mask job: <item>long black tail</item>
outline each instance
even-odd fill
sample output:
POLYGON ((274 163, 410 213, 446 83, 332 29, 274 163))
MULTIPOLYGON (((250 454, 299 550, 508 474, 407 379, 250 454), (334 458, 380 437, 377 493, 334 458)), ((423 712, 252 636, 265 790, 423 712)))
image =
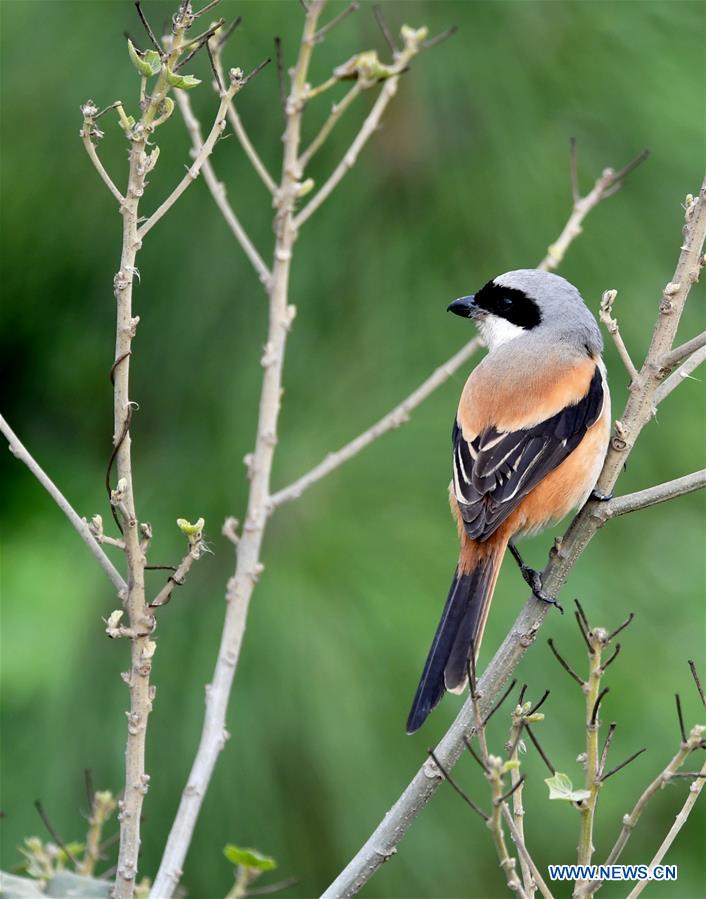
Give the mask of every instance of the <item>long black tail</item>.
POLYGON ((442 615, 433 640, 407 721, 406 728, 408 735, 416 731, 439 702, 446 690, 461 692, 467 680, 467 666, 472 644, 477 653, 497 575, 495 558, 491 556, 479 561, 469 573, 460 574, 456 569, 442 615))

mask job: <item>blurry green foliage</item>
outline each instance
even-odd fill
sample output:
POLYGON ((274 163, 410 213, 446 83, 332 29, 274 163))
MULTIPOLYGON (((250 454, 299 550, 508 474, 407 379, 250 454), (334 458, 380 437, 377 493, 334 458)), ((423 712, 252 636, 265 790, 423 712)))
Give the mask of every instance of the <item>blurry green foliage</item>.
MULTIPOLYGON (((620 166, 646 145, 653 153, 619 194, 596 209, 562 268, 596 311, 601 291, 614 286, 623 336, 638 361, 646 346, 662 286, 672 274, 679 247, 682 197, 701 183, 704 145, 704 5, 699 2, 410 2, 384 4, 390 23, 428 24, 432 34, 458 23, 456 37, 415 61, 383 126, 337 193, 308 224, 296 249, 291 298, 299 310, 288 350, 284 404, 274 483, 282 486, 380 416, 470 336, 445 305, 503 270, 535 265, 566 219, 570 202, 566 146, 576 135, 583 186, 607 164, 620 166)), ((192 897, 224 896, 232 881, 220 851, 227 838, 270 849, 283 873, 300 879, 285 895, 315 896, 357 849, 453 718, 460 701, 449 696, 418 736, 404 736, 404 720, 455 562, 456 542, 446 503, 451 421, 464 376, 459 374, 397 430, 276 515, 266 538, 264 572, 254 598, 229 717, 232 739, 218 764, 183 876, 192 897)), ((2 6, 2 311, 3 413, 82 513, 108 512, 102 482, 111 442, 110 366, 114 339, 112 277, 118 265, 120 219, 78 141, 80 102, 122 100, 135 112, 137 78, 125 51, 124 30, 145 45, 131 2, 3 1, 2 6)), ((184 549, 173 519, 204 514, 215 556, 203 559, 160 618, 153 679, 159 689, 150 726, 142 869, 154 873, 199 736, 204 694, 217 648, 232 552, 217 523, 242 511, 246 486, 242 458, 252 447, 266 312, 259 284, 223 223, 201 181, 151 233, 141 254, 131 397, 141 405, 132 427, 139 513, 154 525, 154 562, 175 563, 184 549)), ((2 452, 4 540, 3 611, 3 868, 17 863, 17 845, 38 827, 31 801, 40 796, 60 831, 76 833, 84 767, 115 790, 121 789, 127 694, 118 674, 127 664, 126 645, 106 640, 101 619, 116 605, 104 575, 28 472, 2 452)), ((610 669, 603 717, 619 722, 613 752, 621 759, 645 742, 650 750, 608 783, 599 801, 597 857, 604 858, 632 801, 678 744, 672 694, 682 692, 690 723, 699 711, 685 660, 704 660, 704 497, 696 495, 611 523, 589 547, 565 595, 580 595, 592 621, 609 627, 636 611, 620 663, 610 669)), ((397 897, 504 896, 505 891, 487 831, 450 790, 443 789, 363 895, 397 897)), ((619 486, 628 492, 703 465, 704 407, 701 384, 691 380, 671 397, 646 429, 619 486)), ((542 736, 560 770, 570 769, 583 741, 581 697, 540 640, 517 671, 535 697, 551 686, 542 736)), ((248 71, 270 53, 277 32, 291 61, 302 22, 298 1, 223 2, 223 15, 245 17, 225 60, 248 71)), ((539 865, 574 859, 577 814, 567 803, 548 803, 541 761, 532 758, 525 793, 529 842, 539 865)), ((233 137, 218 144, 213 162, 258 247, 266 253, 272 241, 270 202, 233 137)), ((274 67, 268 67, 239 98, 240 112, 271 171, 277 172, 282 128, 274 67)), ((318 82, 359 49, 383 46, 368 3, 316 49, 311 80, 318 82)), ((703 896, 704 803, 669 854, 681 878, 660 888, 660 899, 703 896)), ((177 115, 159 132, 162 154, 143 206, 147 213, 168 194, 189 160, 187 137, 177 115)), ((662 790, 628 846, 625 861, 647 862, 686 794, 686 782, 662 790)), ((511 564, 501 577, 480 661, 490 658, 528 592, 511 564)), ((346 151, 369 95, 318 156, 311 174, 320 181, 346 151)), ((127 157, 121 132, 106 116, 102 160, 124 187, 127 157)), ((581 649, 569 616, 551 615, 544 631, 574 660, 581 649)), ((207 60, 201 54, 193 68, 205 83, 191 95, 204 124, 216 113, 207 60)), ((705 327, 703 285, 694 291, 680 331, 684 338, 705 327)), ((616 411, 625 401, 627 379, 611 345, 606 352, 616 411)), ((467 761, 457 775, 478 801, 488 798, 477 769, 467 761)), ((327 94, 307 114, 306 136, 314 136, 334 97, 327 94)), ((528 558, 540 564, 552 540, 548 533, 525 545, 528 558)), ((151 2, 146 10, 158 28, 174 4, 151 2)), ((507 735, 499 714, 489 730, 498 750, 507 735)), ((625 894, 617 884, 601 891, 607 899, 625 894)))

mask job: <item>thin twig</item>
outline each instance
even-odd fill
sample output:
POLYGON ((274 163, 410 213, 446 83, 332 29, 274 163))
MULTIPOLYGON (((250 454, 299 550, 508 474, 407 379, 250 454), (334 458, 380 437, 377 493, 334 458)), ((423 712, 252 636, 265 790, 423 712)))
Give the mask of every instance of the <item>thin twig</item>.
POLYGON ((125 201, 124 197, 114 183, 98 156, 96 148, 92 141, 92 134, 94 134, 94 126, 90 118, 86 114, 86 108, 90 109, 95 108, 87 104, 83 106, 84 114, 84 124, 81 130, 80 134, 83 144, 90 159, 99 175, 121 207, 124 205, 125 201))
POLYGON ((594 650, 589 639, 588 635, 584 629, 584 625, 581 616, 577 610, 575 616, 577 622, 578 628, 590 654, 594 654, 594 650))
POLYGON ((688 664, 697 689, 703 706, 706 708, 706 698, 696 667, 694 660, 688 660, 688 664))
MULTIPOLYGON (((331 113, 319 132, 300 157, 299 164, 303 172, 311 159, 324 143, 346 110, 364 90, 365 84, 362 80, 358 79, 340 101, 332 106, 331 113)), ((333 79, 335 84, 338 79, 333 79)))
POLYGON ((513 793, 522 786, 526 778, 524 773, 515 784, 503 794, 494 800, 495 804, 500 804, 504 802, 511 797, 513 793))
POLYGON ((289 877, 287 879, 263 886, 254 888, 248 886, 247 895, 248 897, 252 896, 269 895, 282 891, 298 884, 300 879, 297 877, 289 877))
POLYGON ((511 812, 504 804, 502 808, 502 813, 507 823, 513 840, 523 861, 530 869, 532 877, 544 899, 554 899, 553 895, 543 879, 537 867, 527 849, 525 842, 514 821, 511 812))
MULTIPOLYGON (((608 520, 682 496, 706 488, 706 468, 684 476, 634 493, 616 497, 608 501, 594 504, 593 515, 603 523, 608 520)), ((611 636, 615 636, 615 631, 611 636)))
POLYGON ((556 772, 556 770, 548 757, 531 728, 529 724, 525 723, 525 729, 530 739, 553 776, 556 772))
POLYGON ((304 491, 360 452, 384 434, 399 427, 408 421, 412 411, 459 369, 482 345, 480 338, 474 338, 444 364, 438 368, 409 396, 372 426, 337 451, 329 454, 311 470, 291 484, 273 494, 270 499, 270 510, 300 497, 304 491))
POLYGON ((643 747, 643 748, 634 753, 618 765, 611 769, 606 773, 601 775, 600 782, 604 782, 610 777, 622 769, 646 751, 647 747, 643 747))
POLYGON ((675 701, 682 745, 687 743, 687 737, 685 727, 680 697, 677 692, 675 695, 675 701))
POLYGON ((150 41, 161 57, 165 56, 164 51, 156 37, 141 7, 141 0, 135 0, 135 6, 139 17, 144 27, 150 41))
POLYGON ((600 305, 599 318, 608 331, 614 343, 618 353, 628 373, 631 385, 637 379, 638 373, 620 333, 618 321, 612 314, 614 302, 617 296, 617 290, 608 290, 603 293, 600 305))
POLYGON ((580 625, 582 625, 585 630, 586 634, 590 633, 591 629, 590 625, 587 618, 586 614, 582 606, 577 598, 575 598, 574 601, 576 608, 577 613, 580 619, 580 625))
POLYGON ((593 706, 590 718, 590 723, 595 726, 597 722, 597 716, 600 705, 602 701, 606 694, 610 691, 610 687, 604 687, 600 692, 596 698, 593 706))
POLYGON ((553 639, 549 638, 547 642, 555 657, 571 677, 582 687, 584 686, 584 681, 574 670, 564 658, 560 654, 556 648, 553 639))
POLYGON ((654 398, 654 405, 659 406, 664 399, 672 393, 674 389, 680 385, 685 379, 690 378, 692 374, 706 359, 706 346, 697 350, 690 356, 670 375, 664 381, 656 390, 654 398))
POLYGON ((428 749, 427 752, 430 757, 445 779, 455 791, 469 806, 474 812, 480 816, 486 823, 490 817, 474 802, 448 773, 441 764, 435 755, 432 749, 428 749))
POLYGON ((620 186, 629 173, 647 158, 646 150, 616 173, 612 168, 606 168, 599 177, 589 193, 574 202, 572 212, 558 239, 548 247, 547 254, 538 267, 543 270, 552 271, 560 265, 570 244, 579 236, 584 219, 593 208, 610 195, 613 187, 620 186))
POLYGON ((611 655, 602 665, 601 670, 602 674, 605 673, 606 669, 613 663, 619 654, 621 650, 621 644, 617 643, 615 647, 614 651, 611 655))
POLYGON ((660 363, 663 369, 671 369, 681 363, 698 350, 706 346, 706 331, 704 331, 667 353, 660 361, 660 363))
POLYGON ((274 37, 275 51, 276 69, 279 92, 279 97, 282 113, 286 115, 286 106, 287 92, 285 80, 282 44, 281 37, 278 35, 274 37))
POLYGON ((483 727, 485 727, 490 719, 502 705, 516 685, 516 679, 513 679, 504 692, 487 714, 483 720, 483 727))
POLYGON ((480 756, 476 752, 473 748, 471 743, 469 739, 464 736, 463 742, 469 752, 474 759, 479 765, 483 771, 487 774, 488 773, 488 769, 486 764, 480 756))
POLYGON ((149 604, 149 608, 157 608, 166 605, 170 600, 175 587, 183 585, 187 575, 193 563, 200 558, 202 551, 202 546, 200 537, 198 541, 190 542, 189 548, 181 562, 172 575, 169 576, 167 582, 154 599, 149 604))
MULTIPOLYGON (((250 140, 246 132, 234 103, 228 103, 228 119, 242 147, 256 172, 271 194, 275 194, 277 189, 276 185, 250 140)), ((221 45, 218 45, 213 58, 223 81, 222 63, 220 55, 221 45)))
POLYGON ((422 42, 421 47, 422 49, 427 50, 439 45, 454 36, 459 30, 457 25, 454 25, 442 32, 422 42))
MULTIPOLYGON (((198 154, 180 182, 168 197, 137 231, 137 238, 140 242, 152 228, 169 210, 185 191, 197 178, 206 160, 212 151, 225 126, 225 121, 230 102, 241 86, 235 81, 223 94, 214 123, 208 136, 202 145, 198 154)), ((214 66, 217 78, 218 74, 214 66)))
POLYGON ((626 628, 628 627, 635 617, 633 612, 630 612, 628 616, 618 627, 608 634, 604 641, 606 645, 611 642, 614 638, 626 628))
POLYGON ((239 15, 218 38, 217 44, 217 48, 219 51, 223 48, 234 32, 239 27, 242 22, 242 16, 239 15))
POLYGON ((600 759, 598 769, 598 775, 599 779, 602 778, 609 750, 617 725, 615 722, 611 722, 606 737, 600 759))
POLYGON ((338 165, 322 186, 295 218, 295 226, 299 229, 332 193, 346 174, 354 165, 361 151, 378 127, 383 114, 397 91, 400 76, 420 50, 419 39, 407 39, 405 48, 396 55, 395 65, 397 73, 386 79, 382 89, 356 137, 338 165))
POLYGON ((527 713, 526 713, 528 717, 536 713, 546 701, 550 694, 550 690, 546 689, 539 701, 530 708, 527 713))
POLYGON ((126 596, 127 586, 126 582, 96 540, 87 522, 79 516, 73 507, 28 451, 11 428, 5 419, 0 414, 0 431, 6 439, 11 453, 29 469, 39 483, 44 488, 68 519, 104 571, 108 576, 121 597, 126 596))
POLYGON ((391 33, 380 4, 377 3, 373 5, 373 11, 376 21, 393 57, 399 52, 391 33))
POLYGON ((351 14, 355 12, 359 9, 359 4, 357 0, 353 0, 341 12, 318 30, 313 39, 315 43, 321 42, 330 31, 334 29, 337 25, 351 14))
MULTIPOLYGON (((271 280, 271 273, 237 217, 226 196, 225 186, 218 179, 215 173, 210 159, 206 158, 202 167, 203 176, 211 194, 229 227, 257 273, 260 281, 268 292, 271 280)), ((200 125, 192 110, 190 99, 186 91, 177 91, 175 97, 191 139, 193 151, 193 155, 197 156, 200 152, 203 145, 203 140, 200 125)))
POLYGON ((49 818, 40 800, 35 800, 34 805, 41 819, 50 835, 58 846, 62 849, 68 860, 76 867, 78 864, 77 860, 67 846, 49 818))
POLYGON ((223 0, 211 0, 211 2, 207 3, 203 8, 193 13, 195 19, 203 15, 219 4, 223 0))
MULTIPOLYGON (((196 36, 191 40, 194 45, 191 51, 180 60, 175 67, 175 71, 180 71, 205 45, 210 57, 211 55, 209 44, 209 40, 222 25, 225 24, 225 19, 221 19, 200 35, 196 36)), ((216 81, 219 85, 219 94, 223 92, 224 88, 218 75, 216 72, 216 81)))

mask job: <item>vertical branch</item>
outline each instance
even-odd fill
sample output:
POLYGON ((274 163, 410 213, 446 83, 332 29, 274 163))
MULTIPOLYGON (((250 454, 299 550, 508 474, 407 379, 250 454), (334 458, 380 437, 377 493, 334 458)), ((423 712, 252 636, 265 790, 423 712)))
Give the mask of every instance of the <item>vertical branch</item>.
POLYGON ((248 465, 251 484, 242 536, 238 542, 235 572, 228 584, 226 613, 220 648, 212 681, 207 690, 205 719, 197 753, 170 832, 151 895, 157 899, 169 899, 174 893, 206 790, 219 754, 228 736, 225 726, 228 701, 240 651, 250 599, 261 569, 260 552, 268 515, 271 472, 276 443, 282 388, 282 375, 287 335, 296 310, 288 304, 289 279, 292 253, 297 235, 294 219, 294 211, 301 187, 298 160, 301 135, 301 119, 307 91, 307 74, 314 44, 317 22, 326 0, 312 0, 307 7, 303 33, 286 106, 286 121, 281 179, 275 195, 275 242, 269 296, 269 321, 267 341, 261 361, 263 372, 255 447, 248 465))
POLYGON ((586 769, 585 786, 590 795, 580 805, 580 831, 577 860, 579 865, 586 865, 590 864, 594 849, 593 840, 593 825, 598 794, 600 788, 599 769, 599 731, 600 725, 598 715, 600 700, 603 694, 600 689, 602 674, 601 660, 604 642, 600 638, 601 631, 589 631, 586 635, 588 642, 589 675, 584 688, 586 700, 586 736, 585 765, 586 769))
POLYGON ((117 487, 111 494, 111 500, 120 517, 128 569, 128 590, 125 605, 130 621, 131 663, 129 672, 123 675, 130 693, 125 761, 125 784, 123 796, 119 803, 120 843, 114 894, 115 899, 131 899, 134 890, 140 844, 140 821, 144 797, 148 790, 150 777, 145 770, 145 746, 147 725, 154 694, 149 678, 156 645, 150 636, 154 627, 154 618, 147 604, 144 575, 146 561, 140 537, 133 483, 130 429, 131 406, 129 381, 132 342, 139 319, 133 316, 132 301, 134 278, 137 273, 136 260, 141 244, 138 234, 139 206, 145 187, 147 175, 157 161, 157 151, 147 154, 148 141, 170 87, 166 72, 173 68, 180 55, 186 30, 192 21, 185 9, 175 20, 171 49, 138 123, 125 129, 130 142, 128 187, 121 209, 123 221, 120 267, 113 281, 117 308, 115 359, 112 370, 114 389, 114 457, 118 481, 117 487))

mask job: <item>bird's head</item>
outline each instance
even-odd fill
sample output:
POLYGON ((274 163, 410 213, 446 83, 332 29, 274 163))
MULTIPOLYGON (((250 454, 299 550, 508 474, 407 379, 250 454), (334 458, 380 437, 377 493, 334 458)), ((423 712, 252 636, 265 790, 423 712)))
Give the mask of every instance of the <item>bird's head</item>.
POLYGON ((459 316, 474 320, 490 351, 506 343, 533 333, 564 340, 573 335, 592 353, 601 351, 602 343, 595 319, 584 303, 578 290, 564 278, 541 270, 523 269, 499 275, 473 294, 459 298, 448 306, 447 310, 459 316))

